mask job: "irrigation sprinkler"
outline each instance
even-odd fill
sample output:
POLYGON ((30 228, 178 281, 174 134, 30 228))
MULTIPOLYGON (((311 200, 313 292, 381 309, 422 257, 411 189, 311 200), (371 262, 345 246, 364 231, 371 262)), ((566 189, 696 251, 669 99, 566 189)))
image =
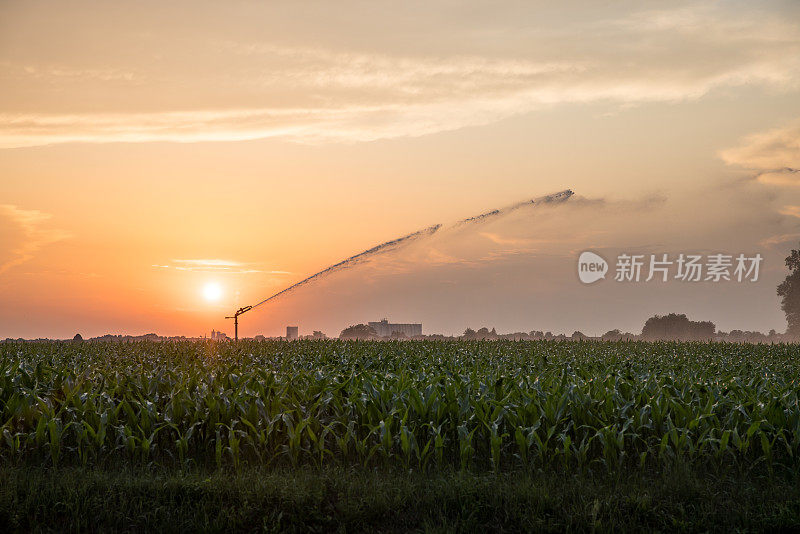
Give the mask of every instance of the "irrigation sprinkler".
POLYGON ((247 306, 241 308, 235 312, 234 316, 227 316, 224 318, 229 319, 233 318, 235 327, 235 341, 238 341, 238 316, 252 309, 254 306, 247 306))
MULTIPOLYGON (((356 265, 366 258, 393 250, 410 240, 423 239, 437 232, 442 228, 442 224, 437 224, 395 239, 391 240, 354 255, 346 259, 328 267, 268 297, 254 305, 241 308, 232 316, 226 317, 226 319, 234 318, 236 332, 234 339, 238 340, 238 315, 263 305, 308 283, 331 274, 340 270, 347 269, 356 265)), ((572 197, 574 193, 570 188, 558 193, 521 202, 459 221, 452 228, 462 225, 484 220, 490 217, 501 216, 511 211, 530 205, 537 205, 554 202, 562 202, 572 197)))

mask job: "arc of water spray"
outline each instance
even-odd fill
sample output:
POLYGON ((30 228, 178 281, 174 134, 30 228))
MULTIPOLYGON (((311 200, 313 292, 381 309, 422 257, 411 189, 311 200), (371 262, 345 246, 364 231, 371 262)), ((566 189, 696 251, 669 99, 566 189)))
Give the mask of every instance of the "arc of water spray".
MULTIPOLYGON (((405 236, 383 243, 348 258, 324 269, 288 287, 250 307, 247 311, 254 309, 260 306, 319 278, 354 266, 364 259, 393 250, 410 242, 431 236, 441 229, 442 224, 437 224, 405 236)), ((482 214, 464 219, 454 224, 452 228, 460 227, 466 224, 475 224, 510 212, 525 206, 565 201, 575 193, 568 189, 557 193, 517 203, 500 209, 496 209, 482 214)))
POLYGON ((316 279, 340 270, 346 269, 353 266, 365 257, 372 256, 385 252, 409 241, 433 234, 440 229, 441 225, 437 224, 427 228, 381 244, 350 257, 321 271, 314 274, 253 305, 251 309, 255 308, 316 279))
POLYGON ((464 219, 455 224, 454 227, 485 221, 485 220, 506 214, 510 212, 526 206, 551 203, 556 202, 563 202, 575 194, 570 188, 563 191, 549 195, 537 198, 516 203, 499 209, 495 209, 485 213, 464 219))

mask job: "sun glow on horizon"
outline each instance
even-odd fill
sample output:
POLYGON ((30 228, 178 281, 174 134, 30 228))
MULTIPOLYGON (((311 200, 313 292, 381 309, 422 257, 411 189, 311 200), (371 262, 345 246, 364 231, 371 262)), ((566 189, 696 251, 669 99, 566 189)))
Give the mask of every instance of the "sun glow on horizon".
POLYGON ((221 286, 217 283, 213 282, 209 282, 204 285, 202 291, 203 296, 205 300, 211 302, 215 302, 219 301, 222 296, 223 291, 221 286))

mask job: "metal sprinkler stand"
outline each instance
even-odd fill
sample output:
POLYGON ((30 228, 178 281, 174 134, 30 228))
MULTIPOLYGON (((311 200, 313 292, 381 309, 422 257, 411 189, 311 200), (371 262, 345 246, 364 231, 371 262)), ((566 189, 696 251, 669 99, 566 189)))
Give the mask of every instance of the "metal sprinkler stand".
POLYGON ((238 316, 252 309, 253 306, 247 306, 241 308, 235 312, 234 316, 227 316, 224 318, 229 319, 233 318, 235 327, 235 341, 238 341, 238 316))

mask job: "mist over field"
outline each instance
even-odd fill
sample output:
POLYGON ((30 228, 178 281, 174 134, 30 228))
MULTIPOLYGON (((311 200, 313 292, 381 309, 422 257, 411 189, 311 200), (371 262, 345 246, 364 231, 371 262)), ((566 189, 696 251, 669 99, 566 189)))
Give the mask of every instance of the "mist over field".
POLYGON ((785 229, 779 218, 769 212, 753 212, 744 210, 749 195, 760 193, 748 185, 736 184, 697 192, 687 198, 650 197, 632 201, 616 201, 575 195, 559 202, 528 205, 465 225, 446 226, 433 234, 367 259, 345 272, 336 273, 268 304, 247 319, 272 335, 281 335, 282 321, 307 325, 307 329, 337 332, 347 325, 387 317, 396 322, 423 322, 426 333, 460 334, 468 327, 496 327, 503 332, 542 330, 571 334, 575 329, 592 336, 614 329, 638 333, 649 316, 674 312, 685 313, 695 319, 713 320, 720 329, 782 330, 785 323, 774 288, 786 275, 783 263, 786 243, 769 241, 785 229), (666 283, 657 277, 647 283, 649 255, 710 254, 724 253, 764 256, 758 281, 688 282, 674 279, 674 271, 666 283), (592 285, 581 284, 577 271, 578 255, 585 250, 595 251, 612 264, 606 278, 592 285), (613 261, 622 253, 645 255, 640 282, 616 282, 613 261))

